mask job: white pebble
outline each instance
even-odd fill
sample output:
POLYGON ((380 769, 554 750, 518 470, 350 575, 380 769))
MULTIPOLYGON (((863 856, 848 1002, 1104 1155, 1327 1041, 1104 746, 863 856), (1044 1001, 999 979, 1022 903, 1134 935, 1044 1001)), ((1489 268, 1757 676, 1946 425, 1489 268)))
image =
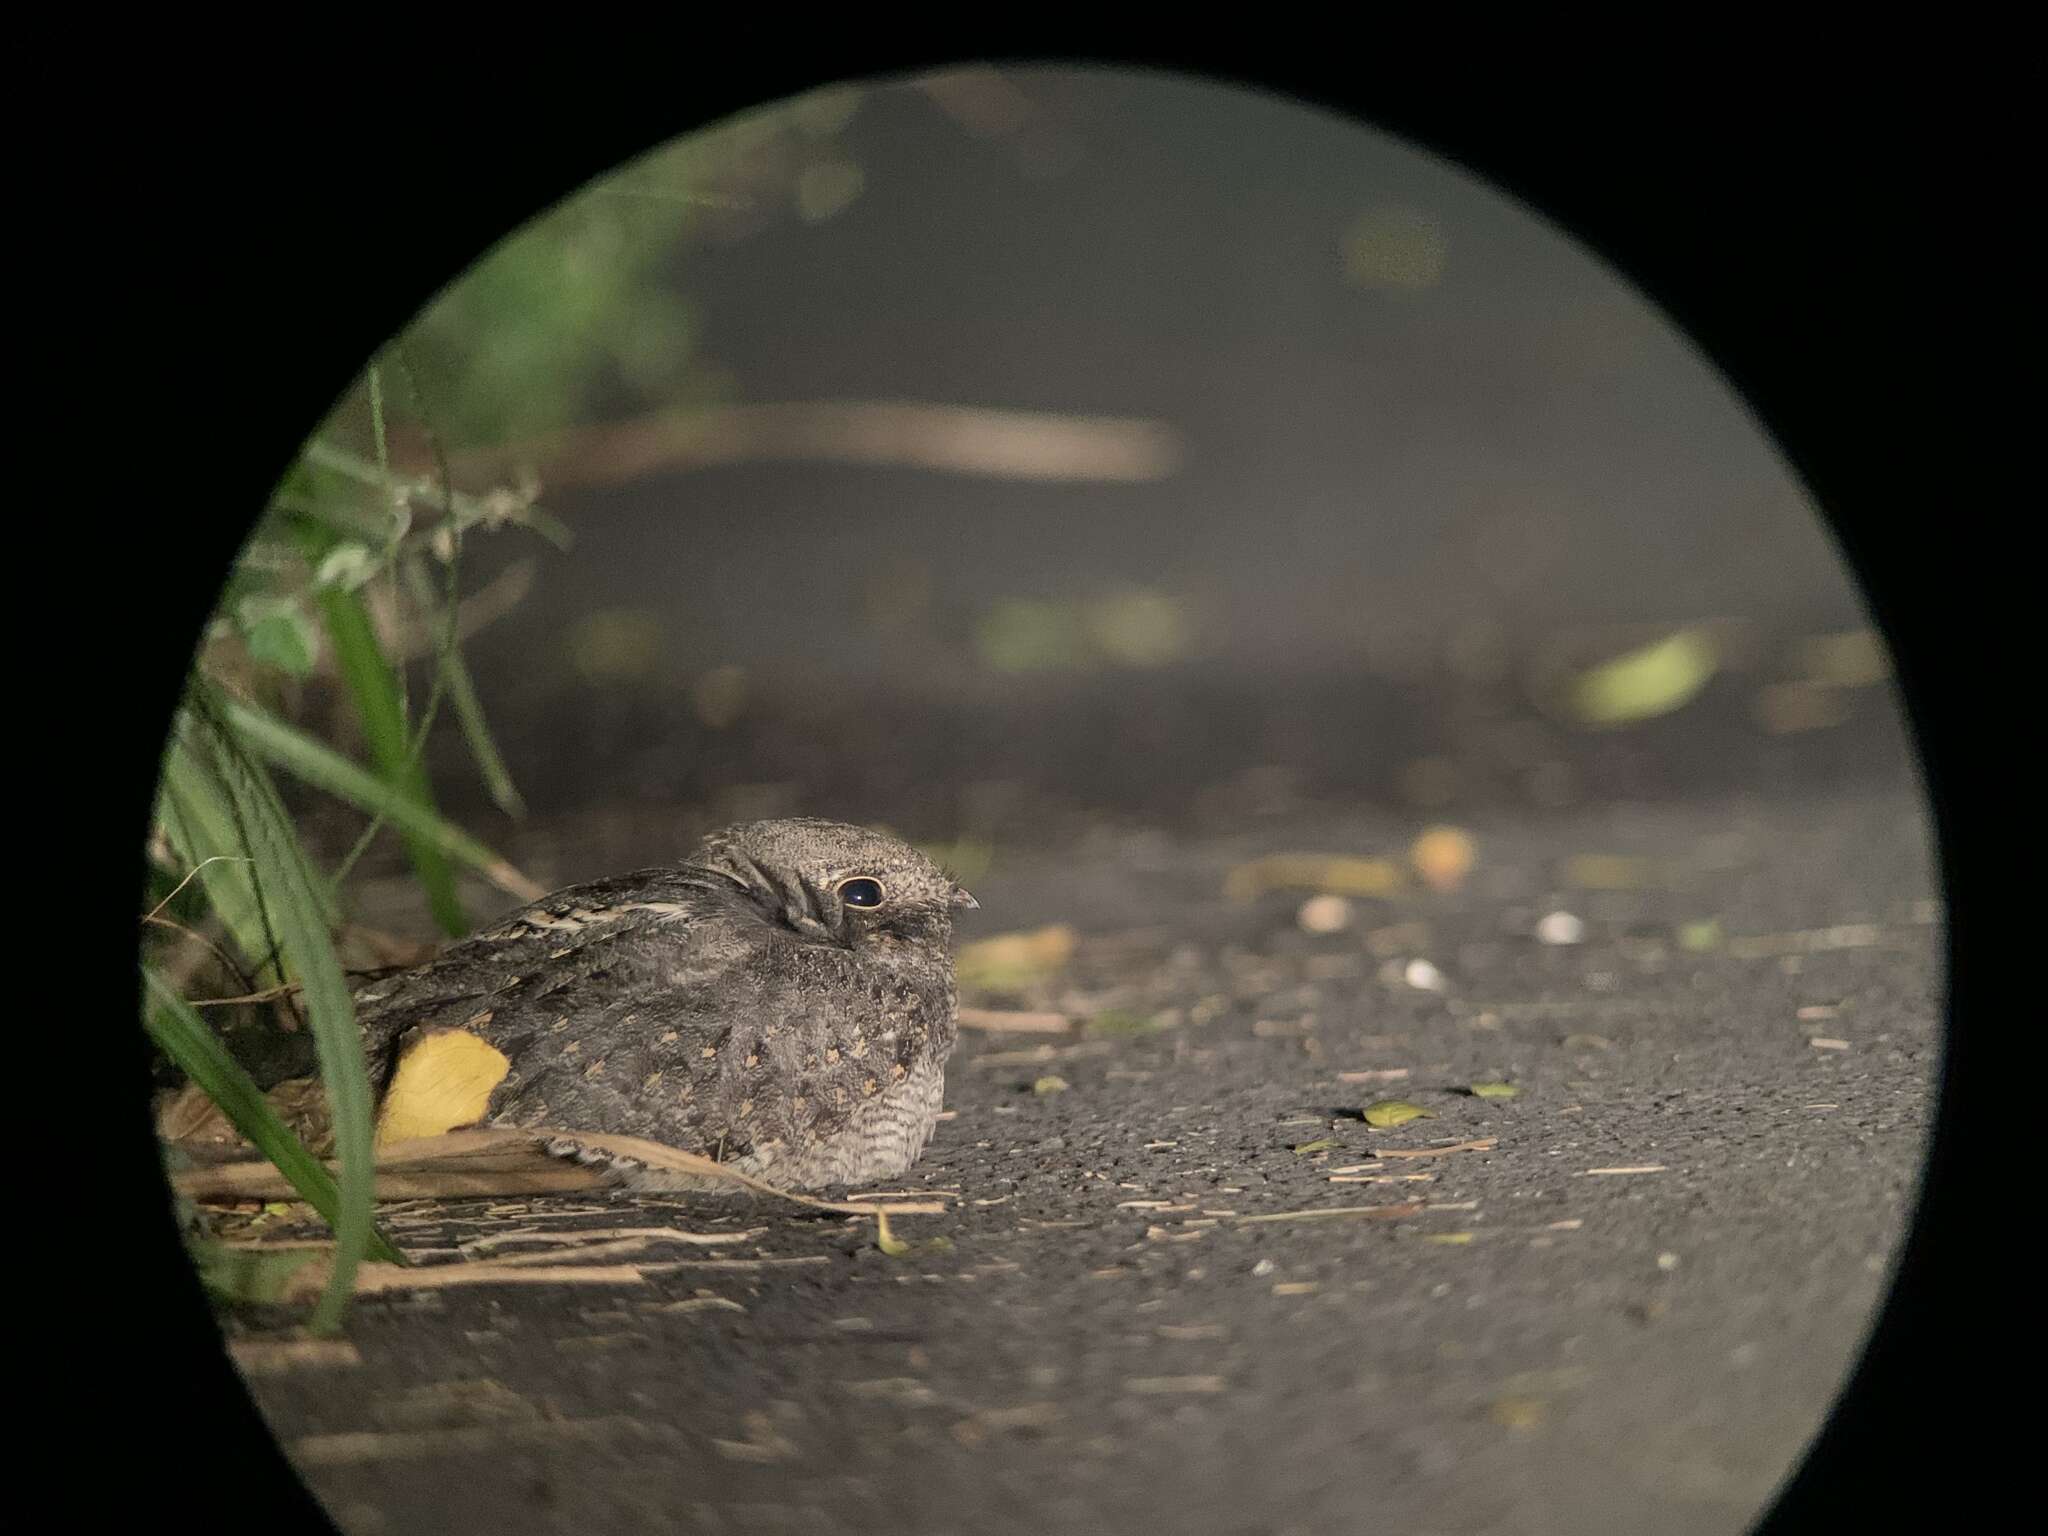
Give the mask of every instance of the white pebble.
POLYGON ((1342 895, 1326 894, 1313 897, 1303 903, 1297 914, 1298 925, 1305 931, 1314 934, 1333 934, 1348 928, 1353 921, 1354 909, 1350 900, 1342 895))
POLYGON ((1656 1265, 1659 1270, 1667 1273, 1676 1269, 1680 1264, 1679 1256, 1673 1252, 1666 1251, 1658 1254, 1656 1258, 1656 1265))
POLYGON ((1255 1277, 1263 1277, 1276 1271, 1278 1267, 1276 1263, 1268 1258, 1262 1258, 1253 1266, 1252 1273, 1255 1277))
POLYGON ((1439 969, 1426 959, 1415 959, 1408 962, 1402 975, 1409 986, 1420 990, 1443 991, 1448 984, 1439 969))
POLYGON ((1547 914, 1536 924, 1535 935, 1540 942, 1552 945, 1570 945, 1580 943, 1584 937, 1585 925, 1576 915, 1560 910, 1547 914))

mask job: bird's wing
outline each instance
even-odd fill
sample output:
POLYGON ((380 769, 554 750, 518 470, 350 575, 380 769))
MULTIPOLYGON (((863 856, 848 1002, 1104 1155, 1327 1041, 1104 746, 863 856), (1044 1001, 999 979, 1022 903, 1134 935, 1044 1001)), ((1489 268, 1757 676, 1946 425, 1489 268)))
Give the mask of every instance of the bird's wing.
POLYGON ((607 975, 616 967, 647 968, 651 949, 675 953, 688 932, 743 908, 746 899, 729 880, 690 869, 656 869, 568 887, 517 910, 414 970, 375 981, 357 992, 358 1017, 375 1074, 387 1068, 391 1046, 405 1032, 423 1024, 458 1025, 484 1012, 537 1008, 573 985, 607 975))

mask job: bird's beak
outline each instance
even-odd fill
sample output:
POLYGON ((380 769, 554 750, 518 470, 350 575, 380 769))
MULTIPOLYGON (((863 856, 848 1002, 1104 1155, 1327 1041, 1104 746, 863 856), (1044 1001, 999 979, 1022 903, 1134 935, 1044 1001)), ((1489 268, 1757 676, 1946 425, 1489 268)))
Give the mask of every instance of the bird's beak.
POLYGON ((956 885, 953 889, 951 900, 951 905, 956 908, 966 910, 978 910, 980 904, 974 896, 962 887, 956 885))

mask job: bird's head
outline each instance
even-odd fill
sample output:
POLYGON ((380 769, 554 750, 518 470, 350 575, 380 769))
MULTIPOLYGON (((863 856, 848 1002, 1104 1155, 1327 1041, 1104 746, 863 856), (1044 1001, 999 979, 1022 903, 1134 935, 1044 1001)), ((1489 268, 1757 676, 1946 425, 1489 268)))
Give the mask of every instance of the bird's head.
POLYGON ((885 952, 906 944, 944 953, 956 911, 978 907, 976 900, 928 856, 892 836, 853 825, 810 818, 786 818, 739 823, 708 835, 693 852, 689 862, 736 881, 770 917, 808 939, 885 952))

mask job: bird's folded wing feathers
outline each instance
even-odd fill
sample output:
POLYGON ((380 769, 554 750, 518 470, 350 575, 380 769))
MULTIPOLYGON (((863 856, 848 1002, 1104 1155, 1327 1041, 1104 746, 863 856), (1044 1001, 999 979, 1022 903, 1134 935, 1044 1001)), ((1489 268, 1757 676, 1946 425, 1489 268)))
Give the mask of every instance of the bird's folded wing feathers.
POLYGON ((375 981, 357 992, 358 1013, 366 1044, 374 1058, 387 1050, 396 1036, 422 1020, 467 1003, 487 1007, 489 999, 554 965, 567 977, 582 969, 562 962, 596 954, 620 937, 688 920, 737 897, 728 881, 689 870, 650 870, 565 888, 514 912, 412 971, 375 981))

